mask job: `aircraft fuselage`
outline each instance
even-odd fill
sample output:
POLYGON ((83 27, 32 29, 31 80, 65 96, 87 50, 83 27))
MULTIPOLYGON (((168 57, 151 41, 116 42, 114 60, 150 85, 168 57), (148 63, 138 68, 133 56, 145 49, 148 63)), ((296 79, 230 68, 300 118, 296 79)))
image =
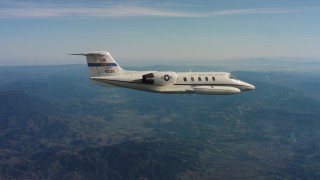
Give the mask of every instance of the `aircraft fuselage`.
POLYGON ((73 54, 76 55, 82 55, 86 56, 91 80, 99 83, 140 90, 163 93, 186 93, 209 94, 236 94, 241 92, 256 89, 253 85, 242 81, 238 79, 230 73, 226 72, 183 72, 161 71, 131 71, 122 69, 107 51, 91 51, 90 52, 79 54, 73 54))

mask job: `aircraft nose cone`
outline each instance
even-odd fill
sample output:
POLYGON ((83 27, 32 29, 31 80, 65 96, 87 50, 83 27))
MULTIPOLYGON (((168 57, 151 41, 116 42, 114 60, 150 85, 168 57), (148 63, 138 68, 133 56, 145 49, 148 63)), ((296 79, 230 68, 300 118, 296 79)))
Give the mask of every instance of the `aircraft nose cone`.
POLYGON ((255 86, 251 84, 243 82, 243 89, 244 91, 253 90, 255 89, 255 86))
POLYGON ((249 88, 250 90, 254 90, 255 88, 255 86, 254 85, 250 85, 249 88))

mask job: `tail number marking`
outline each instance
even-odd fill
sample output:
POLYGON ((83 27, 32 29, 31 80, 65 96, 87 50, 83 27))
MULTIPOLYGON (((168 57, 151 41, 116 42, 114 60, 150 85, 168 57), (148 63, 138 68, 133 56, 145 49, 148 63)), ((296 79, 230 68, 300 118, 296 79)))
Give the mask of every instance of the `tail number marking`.
POLYGON ((105 73, 115 73, 114 70, 105 70, 105 73))

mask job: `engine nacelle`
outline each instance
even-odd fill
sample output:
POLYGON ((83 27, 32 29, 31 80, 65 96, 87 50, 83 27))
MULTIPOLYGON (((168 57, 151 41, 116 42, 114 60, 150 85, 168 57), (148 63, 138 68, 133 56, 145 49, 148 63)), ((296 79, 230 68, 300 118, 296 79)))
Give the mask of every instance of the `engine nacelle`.
POLYGON ((174 72, 154 72, 156 73, 151 73, 143 75, 143 76, 142 80, 144 84, 150 84, 160 86, 170 85, 176 83, 177 81, 177 74, 174 72))

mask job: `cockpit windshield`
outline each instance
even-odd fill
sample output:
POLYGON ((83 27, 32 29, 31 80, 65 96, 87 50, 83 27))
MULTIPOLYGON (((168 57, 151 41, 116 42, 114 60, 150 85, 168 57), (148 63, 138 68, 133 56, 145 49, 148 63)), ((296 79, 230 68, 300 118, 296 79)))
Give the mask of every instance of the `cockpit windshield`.
POLYGON ((238 80, 239 79, 235 76, 231 74, 229 76, 230 79, 238 80))

